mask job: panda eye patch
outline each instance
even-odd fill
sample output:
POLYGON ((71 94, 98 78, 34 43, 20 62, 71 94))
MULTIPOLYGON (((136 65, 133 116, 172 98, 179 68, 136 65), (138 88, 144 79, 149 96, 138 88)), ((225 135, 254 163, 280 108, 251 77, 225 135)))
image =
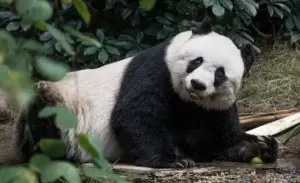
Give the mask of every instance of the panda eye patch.
POLYGON ((225 71, 223 67, 220 67, 216 69, 215 74, 215 79, 214 86, 216 86, 216 87, 221 85, 227 78, 225 74, 225 71))
POLYGON ((200 66, 203 62, 204 61, 202 57, 197 57, 197 58, 190 61, 187 68, 186 72, 189 73, 190 73, 200 66))

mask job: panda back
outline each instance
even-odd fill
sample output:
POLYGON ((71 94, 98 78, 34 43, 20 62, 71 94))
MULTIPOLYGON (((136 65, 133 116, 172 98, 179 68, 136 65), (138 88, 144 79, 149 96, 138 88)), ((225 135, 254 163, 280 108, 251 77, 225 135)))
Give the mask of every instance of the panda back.
MULTIPOLYGON (((77 130, 77 133, 85 133, 94 137, 99 138, 101 146, 105 157, 110 160, 115 160, 120 155, 121 151, 112 132, 109 124, 111 113, 116 101, 116 98, 118 94, 123 77, 123 73, 127 65, 131 61, 131 57, 96 69, 80 70, 82 71, 73 72, 67 75, 64 80, 63 80, 54 84, 62 90, 60 92, 65 100, 72 102, 67 104, 67 107, 76 113, 79 123, 77 130)), ((88 161, 89 159, 86 153, 77 150, 74 135, 71 131, 69 131, 63 134, 62 139, 70 145, 70 150, 68 156, 71 157, 75 156, 75 158, 81 161, 88 161)))

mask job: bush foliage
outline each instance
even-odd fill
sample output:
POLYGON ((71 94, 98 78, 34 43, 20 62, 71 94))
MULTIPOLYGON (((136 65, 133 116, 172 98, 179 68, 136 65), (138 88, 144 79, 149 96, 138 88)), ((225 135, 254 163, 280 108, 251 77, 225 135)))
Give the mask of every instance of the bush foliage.
MULTIPOLYGON (((70 70, 98 67, 133 55, 149 47, 173 36, 179 32, 197 26, 206 15, 212 17, 217 21, 215 27, 229 37, 239 46, 249 43, 259 51, 254 42, 258 38, 269 38, 276 35, 284 35, 293 43, 300 41, 300 2, 296 0, 174 0, 135 0, 20 0, 0 0, 1 7, 0 12, 0 71, 0 88, 10 94, 10 98, 16 107, 23 109, 34 99, 34 90, 30 87, 35 76, 54 81, 61 79, 70 70)), ((79 175, 81 170, 85 175, 94 179, 107 178, 121 182, 125 181, 108 170, 108 164, 102 156, 101 151, 93 138, 83 134, 76 134, 79 146, 89 153, 92 158, 95 168, 80 169, 69 162, 54 160, 54 158, 65 156, 67 147, 60 141, 52 139, 42 139, 39 144, 43 153, 34 155, 26 165, 15 166, 6 168, 0 170, 0 179, 2 183, 15 182, 29 183, 42 182, 54 182, 58 180, 75 183, 81 181, 79 175)), ((39 115, 45 117, 56 114, 56 126, 61 129, 76 129, 77 121, 75 116, 64 108, 52 107, 46 107, 39 115)))
MULTIPOLYGON (((56 39, 55 35, 49 30, 45 32, 38 31, 26 23, 25 18, 21 19, 15 12, 19 9, 9 8, 3 8, 0 12, 1 26, 15 35, 34 38, 42 42, 47 49, 47 54, 60 60, 68 63, 73 69, 94 68, 118 60, 131 56, 140 51, 171 37, 180 31, 186 30, 199 24, 205 15, 213 17, 216 21, 216 27, 221 29, 224 34, 232 38, 237 45, 241 46, 247 43, 251 43, 259 51, 253 41, 258 38, 269 38, 279 33, 287 37, 293 43, 298 42, 300 38, 299 27, 300 29, 300 2, 296 0, 179 0, 162 0, 158 1, 154 0, 137 0, 133 1, 125 0, 85 0, 86 6, 90 11, 92 15, 78 15, 75 10, 80 10, 79 5, 79 1, 73 0, 74 6, 71 0, 50 0, 48 1, 53 7, 53 17, 48 21, 50 26, 68 26, 78 31, 83 32, 92 37, 99 42, 95 45, 83 45, 81 40, 74 39, 69 31, 65 41, 69 42, 74 48, 76 55, 70 55, 71 50, 68 49, 66 54, 64 43, 56 39), (90 24, 84 23, 90 20, 90 24)), ((31 13, 35 15, 40 13, 44 16, 37 16, 36 21, 45 17, 50 16, 50 10, 48 10, 37 8, 31 13)))

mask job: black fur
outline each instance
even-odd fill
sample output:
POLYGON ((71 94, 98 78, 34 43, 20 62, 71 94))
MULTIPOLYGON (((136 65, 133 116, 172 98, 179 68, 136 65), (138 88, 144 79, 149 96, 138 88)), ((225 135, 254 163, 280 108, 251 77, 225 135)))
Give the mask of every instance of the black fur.
POLYGON ((216 69, 215 73, 215 77, 214 86, 217 87, 219 86, 226 81, 227 78, 226 75, 225 71, 223 67, 220 67, 216 69))
POLYGON ((54 115, 46 118, 39 118, 38 115, 43 108, 47 106, 56 106, 63 103, 62 97, 54 94, 53 89, 48 87, 41 82, 38 86, 36 84, 36 96, 35 100, 29 107, 28 111, 24 111, 22 115, 19 123, 20 139, 19 143, 22 151, 25 156, 25 161, 28 161, 31 156, 36 152, 40 152, 41 151, 39 147, 39 141, 43 138, 60 139, 60 130, 55 126, 54 115))
POLYGON ((113 130, 125 153, 123 158, 136 165, 152 167, 165 167, 178 168, 195 166, 194 162, 218 160, 245 161, 250 161, 253 157, 258 156, 267 162, 274 161, 277 155, 277 141, 272 137, 261 142, 256 136, 246 134, 241 128, 238 118, 236 103, 227 110, 222 111, 206 110, 192 103, 182 101, 172 88, 169 71, 163 59, 169 42, 165 42, 141 53, 132 60, 127 69, 124 76, 117 102, 111 115, 111 122, 113 130))
POLYGON ((254 49, 250 44, 247 44, 241 47, 241 54, 244 60, 244 64, 245 68, 244 76, 247 76, 249 73, 250 69, 252 66, 254 62, 255 58, 257 54, 257 53, 254 49))
POLYGON ((204 35, 209 33, 212 32, 213 28, 212 23, 213 25, 213 19, 209 18, 211 17, 206 16, 201 23, 200 26, 192 30, 192 33, 195 34, 200 35, 204 35))

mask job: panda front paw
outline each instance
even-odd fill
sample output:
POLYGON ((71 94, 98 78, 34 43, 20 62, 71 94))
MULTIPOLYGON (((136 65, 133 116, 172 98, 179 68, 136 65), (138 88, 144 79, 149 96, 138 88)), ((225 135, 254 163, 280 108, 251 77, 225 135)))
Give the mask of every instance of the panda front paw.
POLYGON ((278 154, 278 144, 275 138, 271 136, 259 136, 246 134, 240 142, 227 150, 227 153, 225 153, 225 158, 226 160, 242 162, 249 162, 255 157, 259 157, 265 163, 273 162, 276 161, 278 154))
POLYGON ((195 167, 196 164, 195 163, 192 159, 187 158, 183 158, 183 159, 178 160, 172 163, 169 163, 167 167, 170 168, 176 168, 174 169, 181 168, 191 168, 195 167))
POLYGON ((256 144, 252 146, 253 150, 251 151, 256 152, 258 158, 259 156, 263 161, 264 162, 272 162, 276 161, 278 154, 278 144, 275 138, 271 136, 256 136, 257 140, 256 140, 252 143, 256 144))

